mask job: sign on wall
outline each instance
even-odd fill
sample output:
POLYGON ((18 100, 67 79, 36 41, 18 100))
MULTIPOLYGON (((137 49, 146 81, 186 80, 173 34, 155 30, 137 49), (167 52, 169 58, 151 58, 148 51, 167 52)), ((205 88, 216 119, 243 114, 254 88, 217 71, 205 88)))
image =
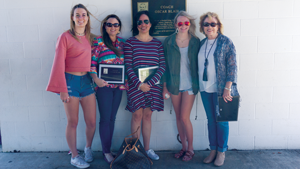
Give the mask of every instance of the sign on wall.
POLYGON ((157 23, 153 36, 168 36, 175 32, 175 28, 173 22, 174 18, 178 12, 182 10, 186 12, 186 0, 132 0, 132 19, 138 11, 149 11, 150 14, 157 23))

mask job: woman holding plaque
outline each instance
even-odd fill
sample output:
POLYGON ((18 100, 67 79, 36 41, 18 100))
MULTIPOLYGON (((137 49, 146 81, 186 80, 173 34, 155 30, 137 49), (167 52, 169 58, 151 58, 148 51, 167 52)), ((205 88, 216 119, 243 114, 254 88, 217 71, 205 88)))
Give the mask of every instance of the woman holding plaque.
POLYGON ((81 4, 76 4, 71 11, 70 22, 71 28, 59 36, 57 42, 55 56, 49 81, 49 83, 46 90, 59 94, 64 106, 66 112, 66 116, 68 121, 66 129, 66 139, 72 154, 71 160, 71 164, 79 168, 86 168, 90 166, 87 162, 91 162, 93 159, 91 147, 94 135, 96 124, 96 102, 94 92, 92 85, 92 80, 88 73, 90 71, 91 59, 91 44, 92 44, 90 28, 90 13, 85 6, 81 4), (80 103, 83 110, 86 127, 86 145, 84 149, 84 159, 79 155, 76 148, 76 131, 78 122, 79 104, 80 103))
MULTIPOLYGON (((162 94, 162 86, 156 83, 160 80, 165 70, 165 62, 162 43, 157 39, 151 36, 154 30, 154 22, 147 11, 141 11, 136 14, 133 20, 133 26, 132 30, 134 35, 137 35, 128 39, 125 44, 124 50, 125 58, 126 70, 128 77, 128 84, 129 88, 127 92, 127 96, 128 100, 126 109, 133 113, 131 123, 131 130, 133 133, 142 122, 142 130, 144 147, 149 157, 154 160, 158 160, 159 156, 151 149, 149 149, 151 130, 151 117, 153 111, 163 111, 164 105, 162 94), (149 80, 145 81, 141 81, 138 76, 138 72, 139 68, 151 67, 152 66, 156 66, 158 67, 156 72, 149 80)), ((136 137, 140 136, 139 132, 136 137)))
POLYGON ((163 77, 164 84, 163 93, 164 99, 171 97, 172 102, 176 115, 176 119, 177 127, 182 144, 182 148, 179 152, 175 154, 175 158, 182 158, 183 161, 189 161, 193 158, 194 154, 193 147, 193 129, 192 124, 190 120, 190 115, 193 105, 195 98, 195 96, 198 92, 198 72, 197 57, 200 45, 200 40, 195 35, 195 30, 196 26, 194 20, 196 20, 185 11, 181 11, 175 16, 174 22, 176 29, 176 33, 173 34, 165 39, 164 44, 164 51, 166 62, 166 71, 163 77))
POLYGON ((208 121, 208 131, 210 147, 211 151, 208 157, 204 159, 203 163, 210 163, 214 160, 214 164, 221 167, 224 163, 225 157, 225 152, 228 148, 227 143, 228 143, 229 127, 228 122, 216 122, 216 116, 219 112, 218 108, 218 96, 222 96, 225 102, 232 101, 233 96, 239 95, 237 89, 237 72, 236 53, 235 46, 229 38, 223 35, 223 26, 217 14, 211 12, 207 12, 200 17, 200 32, 205 34, 206 38, 202 40, 200 50, 198 56, 199 76, 200 92, 208 121))
POLYGON ((106 162, 110 163, 114 158, 110 150, 112 142, 112 138, 114 130, 114 126, 117 112, 121 101, 123 90, 127 90, 126 89, 125 85, 112 84, 108 84, 105 80, 98 78, 97 73, 97 68, 99 64, 124 65, 124 56, 123 52, 124 40, 120 37, 116 35, 120 33, 122 25, 121 21, 117 15, 111 14, 104 18, 101 24, 101 32, 102 36, 97 37, 95 41, 92 50, 92 54, 91 75, 98 88, 96 92, 97 99, 100 116, 99 133, 101 141, 103 153, 104 158, 106 162))

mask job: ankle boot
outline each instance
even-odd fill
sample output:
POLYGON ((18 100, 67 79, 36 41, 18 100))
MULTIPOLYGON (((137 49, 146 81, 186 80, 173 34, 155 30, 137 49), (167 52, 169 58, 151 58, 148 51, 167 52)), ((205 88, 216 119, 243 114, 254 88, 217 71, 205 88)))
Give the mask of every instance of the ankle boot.
POLYGON ((216 150, 211 150, 209 155, 203 160, 203 162, 208 164, 209 163, 210 163, 215 159, 216 155, 216 150))
POLYGON ((222 166, 224 164, 225 158, 225 152, 220 152, 218 151, 216 159, 214 163, 215 166, 222 166))

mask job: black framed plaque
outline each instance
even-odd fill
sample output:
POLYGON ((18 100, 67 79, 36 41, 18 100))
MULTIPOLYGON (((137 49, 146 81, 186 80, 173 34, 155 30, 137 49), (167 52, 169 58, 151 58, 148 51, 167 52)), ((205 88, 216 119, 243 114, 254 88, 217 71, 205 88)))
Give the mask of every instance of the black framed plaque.
POLYGON ((132 19, 138 11, 149 11, 149 13, 157 23, 156 27, 155 28, 153 36, 168 36, 175 32, 175 27, 173 23, 175 17, 178 12, 182 10, 186 12, 186 0, 132 0, 132 19))
POLYGON ((111 84, 124 84, 125 82, 125 65, 121 65, 105 64, 99 64, 99 78, 100 78, 104 80, 108 83, 111 84))
MULTIPOLYGON (((156 72, 159 67, 157 66, 150 66, 152 67, 138 68, 138 77, 140 81, 144 83, 148 81, 154 76, 156 72)), ((160 81, 159 81, 155 84, 160 84, 160 81)))

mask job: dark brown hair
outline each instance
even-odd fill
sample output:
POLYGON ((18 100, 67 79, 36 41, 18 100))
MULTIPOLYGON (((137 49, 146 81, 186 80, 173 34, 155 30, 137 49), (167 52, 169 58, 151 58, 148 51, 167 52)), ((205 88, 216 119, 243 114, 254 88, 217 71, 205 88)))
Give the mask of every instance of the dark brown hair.
POLYGON ((141 15, 145 14, 147 17, 148 15, 149 21, 151 23, 151 27, 149 31, 149 35, 153 36, 151 35, 154 33, 154 29, 157 23, 155 21, 150 15, 148 11, 141 11, 137 13, 136 14, 133 19, 133 23, 132 30, 134 36, 139 34, 137 22, 139 19, 141 15))
POLYGON ((102 20, 101 25, 101 30, 100 30, 101 32, 103 41, 106 46, 113 51, 116 55, 120 57, 121 56, 121 52, 115 47, 113 46, 112 41, 109 36, 107 32, 106 33, 106 28, 105 28, 107 20, 111 18, 114 18, 118 20, 120 26, 119 27, 120 32, 121 30, 122 25, 121 21, 118 16, 114 14, 111 14, 107 16, 102 20))

